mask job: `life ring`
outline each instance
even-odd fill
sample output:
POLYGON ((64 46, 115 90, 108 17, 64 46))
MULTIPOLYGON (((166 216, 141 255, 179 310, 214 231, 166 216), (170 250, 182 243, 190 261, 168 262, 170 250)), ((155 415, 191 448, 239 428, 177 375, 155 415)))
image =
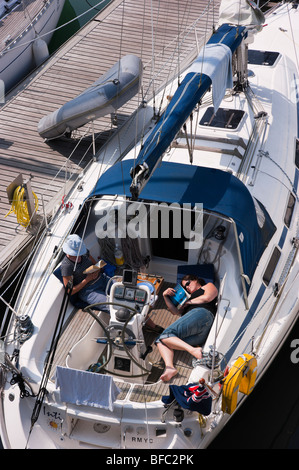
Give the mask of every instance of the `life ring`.
POLYGON ((222 411, 229 414, 232 414, 236 408, 237 404, 238 392, 249 395, 253 389, 255 383, 257 372, 257 361, 254 356, 247 354, 243 354, 236 360, 230 369, 228 374, 225 378, 223 383, 222 406, 222 411))

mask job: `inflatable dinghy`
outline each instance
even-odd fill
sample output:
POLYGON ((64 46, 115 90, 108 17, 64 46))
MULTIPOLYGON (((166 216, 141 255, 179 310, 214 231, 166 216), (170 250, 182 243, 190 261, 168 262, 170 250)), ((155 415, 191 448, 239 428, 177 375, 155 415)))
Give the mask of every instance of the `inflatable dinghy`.
POLYGON ((134 55, 126 55, 115 64, 90 87, 71 101, 65 103, 62 107, 42 118, 38 125, 38 132, 43 138, 50 139, 57 138, 78 128, 93 120, 114 112, 134 96, 138 91, 141 83, 142 75, 142 62, 140 58, 134 55))

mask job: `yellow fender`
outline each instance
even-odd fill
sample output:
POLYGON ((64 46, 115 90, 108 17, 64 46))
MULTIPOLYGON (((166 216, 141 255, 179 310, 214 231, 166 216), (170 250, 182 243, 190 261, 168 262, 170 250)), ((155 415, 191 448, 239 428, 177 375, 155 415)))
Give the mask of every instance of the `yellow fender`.
POLYGON ((224 380, 222 398, 222 411, 229 414, 232 414, 236 408, 237 404, 238 393, 239 391, 245 395, 249 395, 253 389, 255 383, 257 372, 257 361, 254 356, 247 354, 243 354, 235 361, 224 380))

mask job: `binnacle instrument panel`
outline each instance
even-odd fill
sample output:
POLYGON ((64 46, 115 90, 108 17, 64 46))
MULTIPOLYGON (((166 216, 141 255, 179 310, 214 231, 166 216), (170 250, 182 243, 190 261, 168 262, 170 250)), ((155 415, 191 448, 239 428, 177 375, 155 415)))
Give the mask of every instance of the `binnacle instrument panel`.
POLYGON ((121 300, 123 299, 129 301, 136 302, 141 304, 145 304, 147 300, 147 292, 144 290, 139 288, 133 287, 127 287, 123 285, 116 285, 113 294, 115 300, 121 300))

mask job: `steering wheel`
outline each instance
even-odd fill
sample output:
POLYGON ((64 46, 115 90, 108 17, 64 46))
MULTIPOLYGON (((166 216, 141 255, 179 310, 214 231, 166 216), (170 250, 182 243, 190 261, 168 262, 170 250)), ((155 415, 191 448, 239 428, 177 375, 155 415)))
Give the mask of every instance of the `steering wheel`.
POLYGON ((108 373, 114 375, 122 377, 128 377, 127 375, 117 373, 109 371, 104 367, 110 362, 112 356, 113 346, 115 346, 120 349, 120 348, 124 348, 129 358, 144 372, 140 374, 130 375, 129 377, 139 377, 149 374, 152 371, 143 367, 134 357, 130 351, 130 349, 138 343, 144 343, 136 339, 133 334, 134 338, 125 338, 126 334, 132 333, 130 329, 126 327, 130 321, 138 312, 135 308, 129 307, 119 303, 113 302, 100 302, 102 303, 92 304, 87 306, 82 310, 88 313, 98 322, 105 332, 106 338, 99 338, 99 343, 107 344, 109 345, 107 358, 105 362, 99 367, 99 371, 103 371, 108 373), (124 324, 117 327, 117 330, 120 330, 120 334, 112 338, 111 335, 113 325, 107 327, 102 320, 91 310, 96 307, 100 307, 102 305, 109 305, 128 308, 132 312, 124 324))

